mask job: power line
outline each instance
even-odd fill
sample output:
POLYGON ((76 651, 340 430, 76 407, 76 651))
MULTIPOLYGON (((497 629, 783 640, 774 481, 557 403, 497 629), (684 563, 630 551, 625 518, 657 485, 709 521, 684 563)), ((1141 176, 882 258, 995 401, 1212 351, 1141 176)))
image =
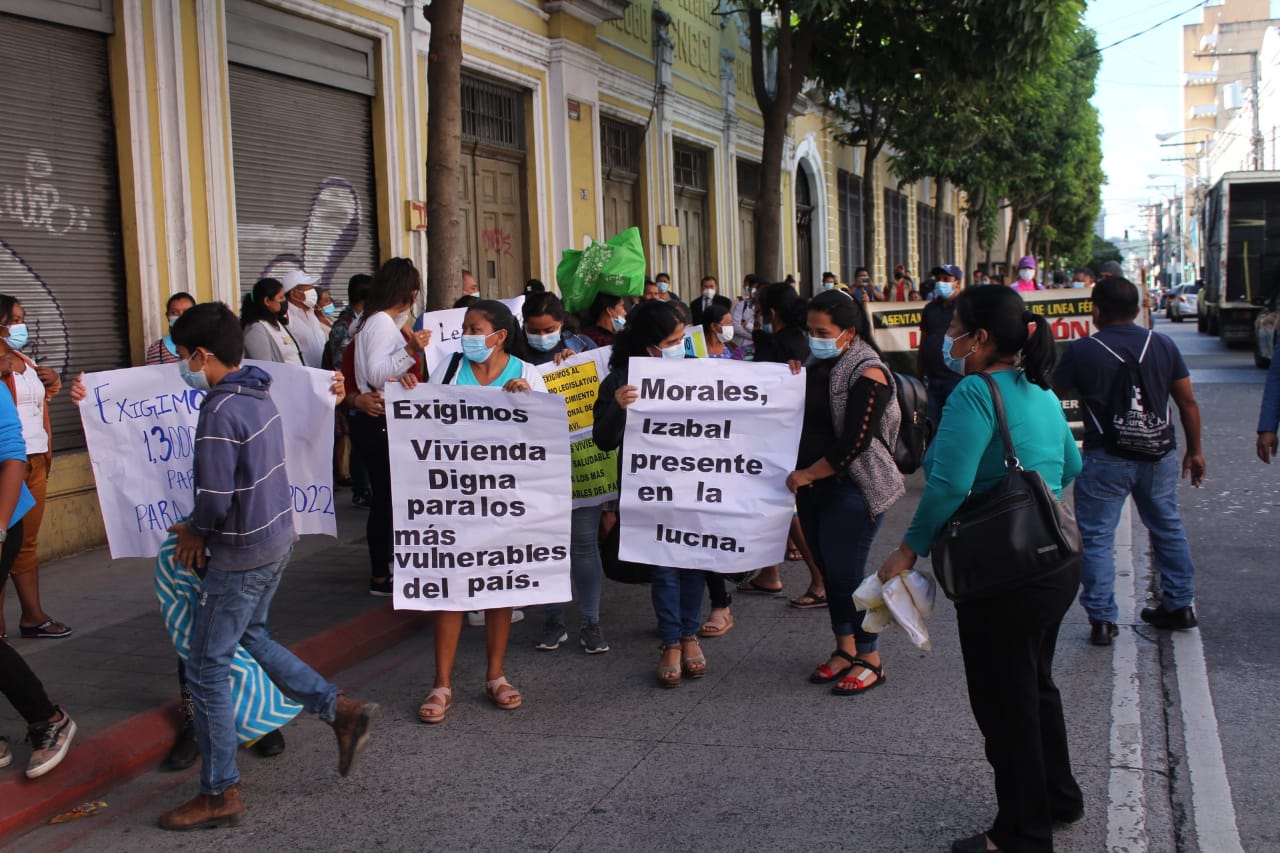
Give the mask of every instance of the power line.
POLYGON ((1206 5, 1209 0, 1201 0, 1194 5, 1187 9, 1160 21, 1138 32, 1107 45, 1079 55, 1078 59, 1097 54, 1132 40, 1148 33, 1189 13, 1206 5))

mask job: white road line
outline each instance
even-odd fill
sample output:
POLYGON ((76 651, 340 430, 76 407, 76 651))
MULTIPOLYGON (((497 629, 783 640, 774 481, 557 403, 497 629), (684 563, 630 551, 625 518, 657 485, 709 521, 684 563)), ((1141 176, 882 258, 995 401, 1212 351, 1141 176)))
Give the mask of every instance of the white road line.
POLYGON ((1113 853, 1145 853, 1148 849, 1145 819, 1144 783, 1140 692, 1135 635, 1129 626, 1137 621, 1131 503, 1126 501, 1116 532, 1114 553, 1116 576, 1114 592, 1118 606, 1121 628, 1112 648, 1113 684, 1109 754, 1111 768, 1108 789, 1107 850, 1113 853))
POLYGON ((1213 704, 1200 632, 1196 630, 1175 631, 1172 638, 1186 749, 1192 793, 1192 806, 1199 849, 1236 853, 1242 849, 1219 733, 1218 722, 1213 704))

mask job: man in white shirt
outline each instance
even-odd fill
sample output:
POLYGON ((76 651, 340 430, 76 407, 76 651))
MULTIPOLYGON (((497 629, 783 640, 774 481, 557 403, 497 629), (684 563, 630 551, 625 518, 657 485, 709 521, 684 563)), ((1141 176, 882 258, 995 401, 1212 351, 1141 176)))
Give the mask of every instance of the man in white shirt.
POLYGON ((328 327, 321 322, 316 313, 318 296, 314 284, 320 279, 301 270, 290 270, 282 279, 288 305, 288 329, 297 343, 305 366, 320 368, 328 338, 328 327))

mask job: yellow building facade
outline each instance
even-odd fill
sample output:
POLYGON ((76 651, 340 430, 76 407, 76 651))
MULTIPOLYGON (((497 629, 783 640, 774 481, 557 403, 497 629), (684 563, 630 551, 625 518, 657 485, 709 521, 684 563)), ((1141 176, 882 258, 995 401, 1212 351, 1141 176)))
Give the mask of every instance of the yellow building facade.
MULTIPOLYGON (((319 276, 341 302, 349 276, 406 255, 425 268, 427 233, 418 211, 426 196, 427 60, 430 32, 419 1, 363 0, 0 0, 0 246, 0 291, 21 299, 33 332, 28 355, 71 376, 139 364, 167 329, 165 302, 178 291, 235 305, 257 278, 301 267, 319 276)), ((513 296, 530 277, 552 284, 560 253, 635 225, 643 235, 651 275, 667 271, 684 297, 694 295, 702 275, 714 275, 731 294, 751 268, 762 134, 751 86, 745 21, 709 0, 481 0, 465 4, 462 202, 466 261, 487 296, 513 296)), ((824 112, 803 99, 793 114, 783 165, 783 263, 806 293, 827 269, 848 280, 857 265, 869 266, 880 283, 898 262, 915 275, 961 256, 964 224, 957 192, 944 189, 944 245, 933 246, 933 188, 926 183, 899 187, 883 161, 874 169, 875 247, 868 258, 861 251, 861 152, 835 145, 824 112)), ((63 394, 51 406, 55 451, 41 548, 45 558, 71 553, 106 541, 76 411, 63 394)))

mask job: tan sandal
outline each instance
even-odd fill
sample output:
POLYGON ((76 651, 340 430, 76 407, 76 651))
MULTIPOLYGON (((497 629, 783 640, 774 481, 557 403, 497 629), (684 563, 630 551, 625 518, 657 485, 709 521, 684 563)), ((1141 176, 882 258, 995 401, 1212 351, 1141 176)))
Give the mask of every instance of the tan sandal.
POLYGON ((516 688, 508 682, 504 675, 499 678, 486 682, 485 689, 486 694, 493 704, 501 710, 514 710, 520 707, 522 703, 522 696, 516 688), (508 688, 504 692, 503 688, 508 688))
POLYGON ((702 637, 711 638, 720 637, 728 633, 734 626, 734 618, 731 612, 726 608, 724 614, 717 614, 713 612, 700 628, 699 633, 702 637))
POLYGON ((682 670, 684 675, 692 679, 703 678, 707 673, 707 661, 701 650, 697 637, 683 637, 681 641, 682 670), (687 651, 690 645, 697 651, 697 655, 690 655, 687 651))
POLYGON ((668 652, 674 649, 680 649, 679 643, 668 645, 660 645, 660 658, 657 670, 657 677, 660 685, 666 688, 680 687, 682 674, 680 664, 673 665, 667 665, 662 662, 668 652))
POLYGON ((421 722, 429 724, 436 724, 444 721, 446 715, 452 705, 452 692, 450 687, 436 687, 431 690, 419 708, 418 715, 421 722))

